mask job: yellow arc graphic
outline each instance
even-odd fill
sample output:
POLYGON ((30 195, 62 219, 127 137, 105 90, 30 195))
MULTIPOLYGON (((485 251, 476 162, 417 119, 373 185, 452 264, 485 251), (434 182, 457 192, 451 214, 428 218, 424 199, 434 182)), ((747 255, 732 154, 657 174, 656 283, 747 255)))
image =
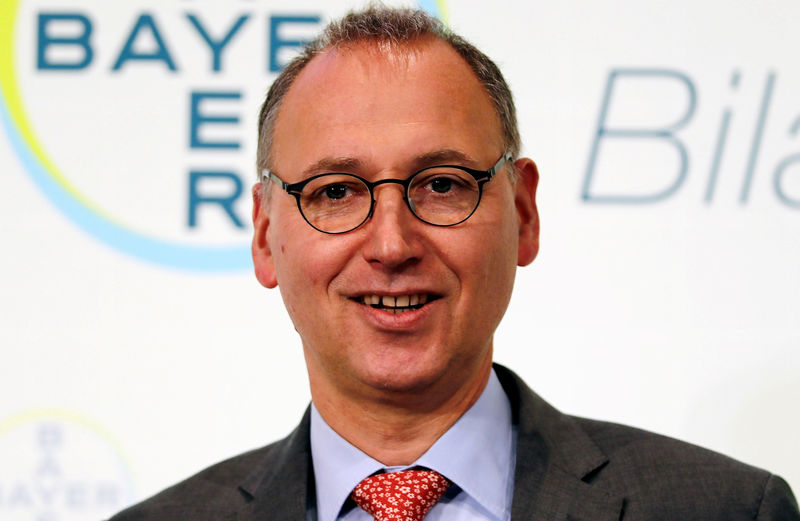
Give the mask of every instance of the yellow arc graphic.
POLYGON ((66 178, 49 158, 34 132, 26 112, 20 95, 16 72, 16 60, 14 54, 14 43, 16 36, 16 22, 20 0, 5 0, 4 16, 0 17, 0 84, 11 119, 18 128, 20 135, 30 149, 32 153, 58 184, 83 206, 100 215, 105 219, 119 225, 117 221, 78 191, 66 178))

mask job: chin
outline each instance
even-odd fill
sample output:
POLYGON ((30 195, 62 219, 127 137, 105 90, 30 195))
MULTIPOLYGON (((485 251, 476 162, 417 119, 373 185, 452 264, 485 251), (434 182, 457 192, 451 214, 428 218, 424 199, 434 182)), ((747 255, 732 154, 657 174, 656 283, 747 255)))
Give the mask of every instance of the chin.
POLYGON ((414 364, 403 364, 398 367, 387 367, 367 369, 364 380, 369 386, 377 390, 395 393, 415 394, 427 391, 440 381, 446 372, 430 364, 420 364, 420 367, 414 367, 414 364))

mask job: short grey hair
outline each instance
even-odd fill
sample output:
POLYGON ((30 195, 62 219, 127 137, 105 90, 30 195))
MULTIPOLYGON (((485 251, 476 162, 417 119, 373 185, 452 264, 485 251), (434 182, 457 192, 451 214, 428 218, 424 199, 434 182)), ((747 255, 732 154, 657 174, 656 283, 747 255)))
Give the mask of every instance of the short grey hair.
POLYGON ((433 37, 450 45, 467 63, 486 90, 499 118, 505 150, 511 152, 513 157, 517 157, 520 150, 520 139, 512 94, 500 70, 494 62, 473 45, 447 28, 442 22, 420 10, 372 5, 361 11, 351 12, 339 20, 332 21, 317 38, 307 45, 298 56, 291 60, 274 81, 261 108, 258 123, 258 135, 257 166, 258 172, 270 168, 274 131, 281 102, 299 74, 313 58, 328 48, 340 48, 354 43, 367 42, 387 43, 393 46, 410 43, 426 37, 433 37))

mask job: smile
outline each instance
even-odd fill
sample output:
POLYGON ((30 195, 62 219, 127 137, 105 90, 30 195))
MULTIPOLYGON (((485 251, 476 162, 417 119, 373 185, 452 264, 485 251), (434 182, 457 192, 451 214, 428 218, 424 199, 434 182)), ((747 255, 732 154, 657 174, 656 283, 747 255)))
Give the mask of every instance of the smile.
POLYGON ((424 293, 422 294, 415 294, 394 296, 368 295, 361 296, 355 299, 359 303, 394 314, 397 314, 419 309, 427 303, 438 298, 440 298, 436 296, 424 293))

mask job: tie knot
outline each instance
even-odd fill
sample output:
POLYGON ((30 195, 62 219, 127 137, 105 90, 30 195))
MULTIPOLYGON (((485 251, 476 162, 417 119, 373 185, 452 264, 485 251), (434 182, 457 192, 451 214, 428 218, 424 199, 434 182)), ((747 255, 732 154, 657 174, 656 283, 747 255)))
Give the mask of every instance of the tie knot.
POLYGON ((372 516, 377 521, 421 521, 428 512, 441 497, 450 485, 449 481, 437 472, 429 470, 408 470, 375 475, 365 479, 356 486, 351 495, 356 504, 372 516))

